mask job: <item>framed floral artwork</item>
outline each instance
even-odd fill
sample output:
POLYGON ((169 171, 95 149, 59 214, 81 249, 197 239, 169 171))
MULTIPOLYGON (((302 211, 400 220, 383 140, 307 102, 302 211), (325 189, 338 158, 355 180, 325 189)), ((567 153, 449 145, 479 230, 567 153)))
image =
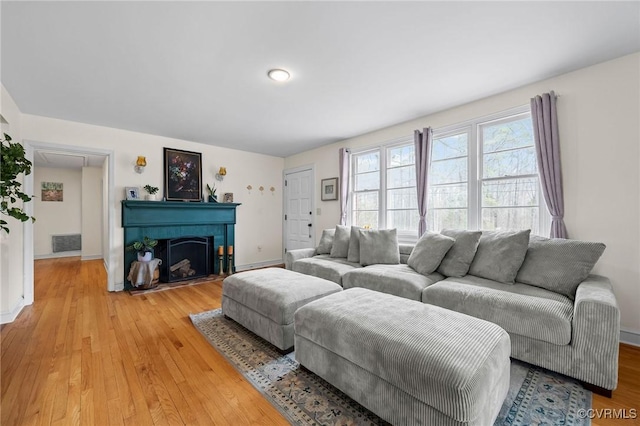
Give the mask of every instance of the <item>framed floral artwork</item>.
POLYGON ((202 201, 202 162, 201 153, 187 151, 168 148, 164 148, 164 165, 165 197, 166 201, 202 201))

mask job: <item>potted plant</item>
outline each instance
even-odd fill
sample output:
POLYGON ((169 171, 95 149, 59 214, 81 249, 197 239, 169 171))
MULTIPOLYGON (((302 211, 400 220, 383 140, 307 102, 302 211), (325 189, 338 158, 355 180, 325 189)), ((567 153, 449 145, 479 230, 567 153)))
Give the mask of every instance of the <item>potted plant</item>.
POLYGON ((147 185, 144 186, 145 191, 149 194, 145 196, 146 201, 147 200, 156 200, 156 195, 155 195, 159 190, 159 188, 147 184, 147 185))
POLYGON ((216 192, 217 190, 214 182, 213 186, 209 186, 211 185, 207 184, 207 189, 209 193, 208 201, 210 202, 217 203, 217 197, 216 192))
MULTIPOLYGON (((0 213, 10 216, 23 222, 30 220, 35 221, 35 218, 27 215, 22 208, 13 206, 13 204, 20 200, 25 203, 30 201, 32 197, 20 191, 22 185, 17 179, 20 174, 27 175, 31 173, 31 169, 32 163, 26 158, 24 149, 21 144, 12 142, 12 138, 8 134, 4 133, 4 138, 0 143, 0 206, 0 213)), ((0 219, 0 229, 8 233, 10 232, 8 224, 5 220, 0 219)))
POLYGON ((126 250, 131 251, 137 251, 138 262, 150 262, 153 258, 153 249, 158 243, 158 241, 145 236, 142 241, 135 241, 130 245, 126 247, 126 250))

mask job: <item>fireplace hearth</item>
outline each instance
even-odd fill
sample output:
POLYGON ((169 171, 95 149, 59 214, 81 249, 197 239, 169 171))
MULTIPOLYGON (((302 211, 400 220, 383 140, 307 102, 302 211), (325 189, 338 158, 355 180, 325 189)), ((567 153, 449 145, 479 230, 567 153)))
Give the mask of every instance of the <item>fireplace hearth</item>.
POLYGON ((207 276, 211 274, 214 267, 213 256, 213 237, 186 237, 182 238, 159 240, 155 255, 163 261, 160 267, 160 281, 165 282, 173 282, 198 278, 207 276))

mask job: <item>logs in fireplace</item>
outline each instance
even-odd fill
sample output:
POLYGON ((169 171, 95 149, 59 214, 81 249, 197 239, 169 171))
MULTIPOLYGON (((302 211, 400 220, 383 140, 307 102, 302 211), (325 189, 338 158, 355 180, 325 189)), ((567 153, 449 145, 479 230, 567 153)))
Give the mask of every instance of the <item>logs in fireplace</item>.
POLYGON ((160 280, 164 282, 172 282, 203 277, 210 275, 214 271, 213 246, 213 237, 184 237, 182 238, 159 240, 155 255, 162 260, 162 264, 160 268, 160 280))

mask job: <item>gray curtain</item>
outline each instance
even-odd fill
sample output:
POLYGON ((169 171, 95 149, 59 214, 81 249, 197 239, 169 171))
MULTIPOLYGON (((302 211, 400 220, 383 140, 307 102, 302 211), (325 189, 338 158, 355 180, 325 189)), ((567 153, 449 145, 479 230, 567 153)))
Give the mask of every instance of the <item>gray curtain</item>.
POLYGON ((428 171, 430 164, 432 137, 432 129, 428 127, 421 132, 417 129, 414 133, 415 154, 416 174, 417 198, 419 216, 418 239, 425 233, 427 228, 426 222, 428 191, 428 171))
POLYGON ((340 225, 347 225, 348 203, 349 187, 350 165, 350 150, 347 148, 340 148, 339 153, 339 175, 340 197, 340 225))
POLYGON ((567 238, 568 236, 564 220, 564 207, 559 138, 555 93, 551 91, 531 99, 531 110, 539 174, 545 202, 552 217, 550 238, 567 238))

